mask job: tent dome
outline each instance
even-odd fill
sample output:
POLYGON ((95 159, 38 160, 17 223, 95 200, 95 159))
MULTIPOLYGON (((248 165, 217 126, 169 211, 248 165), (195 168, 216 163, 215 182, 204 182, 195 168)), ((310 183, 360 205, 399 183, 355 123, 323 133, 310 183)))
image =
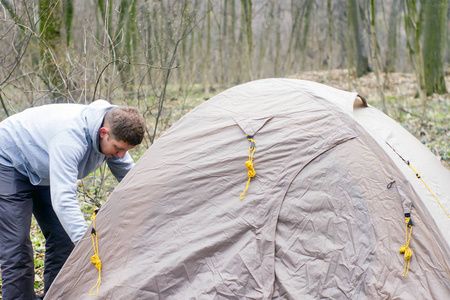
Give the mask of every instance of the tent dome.
MULTIPOLYGON (((101 299, 379 299, 450 299, 450 220, 444 211, 450 211, 450 174, 428 150, 398 124, 351 93, 313 82, 291 79, 264 79, 236 86, 217 95, 184 116, 151 146, 111 195, 96 217, 100 258, 102 262, 101 284, 97 296, 101 299), (409 265, 398 249, 406 244, 414 252, 409 265), (405 214, 409 214, 413 223, 411 238, 407 240, 410 229, 405 222, 405 214), (256 176, 249 177, 245 161, 252 161, 256 176), (412 164, 436 198, 411 169, 412 164)), ((93 251, 89 230, 77 245, 47 294, 46 299, 91 299, 88 293, 97 280, 98 272, 90 261, 93 251)))

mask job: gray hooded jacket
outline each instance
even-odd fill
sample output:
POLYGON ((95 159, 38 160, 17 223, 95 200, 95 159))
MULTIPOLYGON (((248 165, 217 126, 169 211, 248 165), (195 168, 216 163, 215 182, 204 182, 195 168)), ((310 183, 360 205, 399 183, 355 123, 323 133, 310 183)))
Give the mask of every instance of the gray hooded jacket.
POLYGON ((128 152, 124 158, 107 158, 100 152, 99 143, 99 132, 106 112, 114 106, 103 100, 98 100, 89 105, 71 104, 54 104, 31 108, 10 117, 0 123, 0 164, 13 167, 22 174, 28 177, 33 185, 50 185, 52 204, 55 212, 72 241, 76 244, 85 232, 87 226, 80 209, 76 195, 77 180, 85 177, 98 168, 105 159, 114 176, 120 181, 134 165, 133 161, 128 152))

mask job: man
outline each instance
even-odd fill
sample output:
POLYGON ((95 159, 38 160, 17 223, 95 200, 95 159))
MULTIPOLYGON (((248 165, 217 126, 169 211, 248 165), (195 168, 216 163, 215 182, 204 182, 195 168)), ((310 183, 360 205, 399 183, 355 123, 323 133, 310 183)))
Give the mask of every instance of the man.
POLYGON ((89 105, 69 104, 54 104, 31 108, 10 117, 0 123, 0 257, 3 300, 18 299, 32 300, 37 298, 34 292, 34 265, 32 245, 30 239, 31 214, 34 215, 46 239, 44 278, 44 295, 67 258, 86 230, 87 226, 76 197, 77 179, 83 178, 98 168, 105 159, 114 176, 120 181, 132 167, 134 163, 127 151, 141 143, 144 133, 144 121, 138 110, 134 108, 112 106, 107 101, 99 100, 89 105))

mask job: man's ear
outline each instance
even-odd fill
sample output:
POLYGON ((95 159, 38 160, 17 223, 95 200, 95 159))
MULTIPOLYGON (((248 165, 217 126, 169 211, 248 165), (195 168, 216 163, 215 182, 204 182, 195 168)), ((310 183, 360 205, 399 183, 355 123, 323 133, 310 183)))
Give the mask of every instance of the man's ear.
POLYGON ((102 139, 107 135, 109 134, 109 128, 105 127, 101 127, 100 130, 100 138, 102 138, 102 139))

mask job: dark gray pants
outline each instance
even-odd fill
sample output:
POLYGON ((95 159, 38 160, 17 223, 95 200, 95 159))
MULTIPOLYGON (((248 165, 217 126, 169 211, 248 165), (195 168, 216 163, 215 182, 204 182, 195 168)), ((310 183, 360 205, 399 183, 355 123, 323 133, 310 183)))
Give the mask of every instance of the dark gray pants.
POLYGON ((36 298, 34 290, 34 263, 33 252, 30 235, 31 216, 34 215, 41 229, 46 240, 45 251, 44 282, 44 293, 46 292, 71 252, 74 246, 70 239, 61 225, 51 205, 49 186, 33 186, 27 177, 20 174, 13 168, 0 165, 0 257, 2 284, 2 296, 4 300, 18 299, 31 300, 36 298))

